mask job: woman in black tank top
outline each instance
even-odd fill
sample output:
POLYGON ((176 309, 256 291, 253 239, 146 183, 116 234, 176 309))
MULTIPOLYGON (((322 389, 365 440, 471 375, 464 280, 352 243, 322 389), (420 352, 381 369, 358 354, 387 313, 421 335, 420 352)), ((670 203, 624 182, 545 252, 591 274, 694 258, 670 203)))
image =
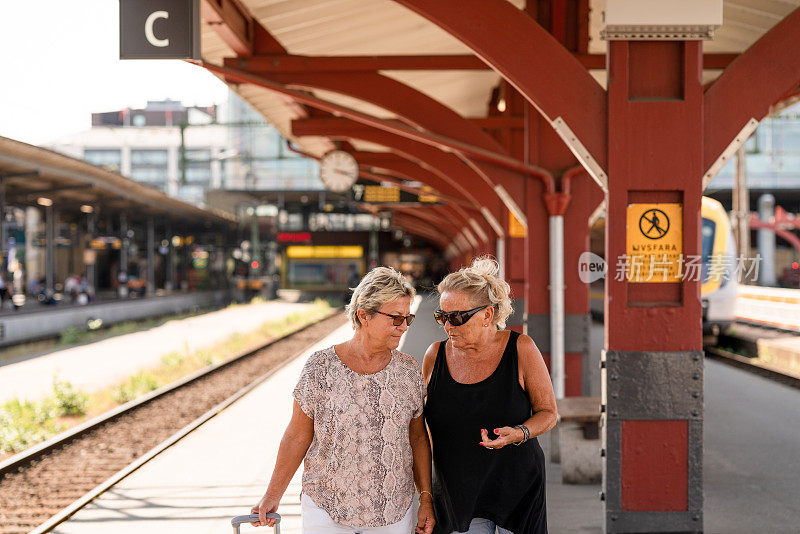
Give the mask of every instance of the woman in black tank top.
POLYGON ((436 521, 434 533, 465 532, 487 534, 509 531, 515 534, 547 533, 544 456, 536 437, 554 427, 556 419, 556 404, 548 373, 541 355, 530 337, 501 329, 510 311, 509 285, 497 277, 496 263, 488 259, 477 259, 473 266, 448 275, 438 287, 442 297, 435 317, 448 334, 448 340, 430 345, 422 363, 427 385, 425 416, 432 438, 434 470, 433 496, 436 521))

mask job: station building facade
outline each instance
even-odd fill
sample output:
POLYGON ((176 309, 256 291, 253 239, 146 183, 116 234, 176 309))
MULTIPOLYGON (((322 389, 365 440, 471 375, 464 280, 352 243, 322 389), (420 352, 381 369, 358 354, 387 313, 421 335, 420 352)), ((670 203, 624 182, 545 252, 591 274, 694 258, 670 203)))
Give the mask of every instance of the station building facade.
POLYGON ((184 106, 181 102, 172 100, 150 101, 141 109, 125 109, 92 114, 92 125, 90 129, 57 139, 43 146, 120 174, 160 190, 173 197, 199 205, 205 205, 208 190, 323 189, 317 176, 316 163, 291 152, 280 134, 231 91, 227 103, 208 107, 184 106))

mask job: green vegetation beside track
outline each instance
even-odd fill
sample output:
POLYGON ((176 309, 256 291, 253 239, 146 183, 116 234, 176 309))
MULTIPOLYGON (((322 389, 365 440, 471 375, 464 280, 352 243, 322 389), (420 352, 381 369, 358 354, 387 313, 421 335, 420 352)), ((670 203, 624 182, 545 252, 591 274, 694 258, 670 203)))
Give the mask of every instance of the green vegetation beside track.
POLYGON ((164 354, 159 365, 138 371, 120 382, 95 392, 84 392, 76 389, 68 382, 54 378, 52 393, 44 399, 33 401, 11 399, 0 405, 0 460, 50 438, 87 420, 186 376, 200 369, 226 361, 245 351, 297 330, 330 315, 333 309, 325 300, 317 300, 308 309, 290 314, 278 320, 265 322, 255 330, 244 333, 236 332, 210 347, 191 351, 186 347, 181 352, 175 351, 164 354))

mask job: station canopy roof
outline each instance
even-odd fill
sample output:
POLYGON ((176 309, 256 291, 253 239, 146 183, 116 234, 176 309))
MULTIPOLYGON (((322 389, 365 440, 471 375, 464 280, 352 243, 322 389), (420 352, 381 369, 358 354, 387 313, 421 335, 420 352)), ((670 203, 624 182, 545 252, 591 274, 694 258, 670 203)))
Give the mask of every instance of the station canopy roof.
POLYGON ((49 150, 0 136, 0 178, 5 185, 6 204, 35 207, 41 198, 51 199, 56 208, 78 212, 83 204, 115 212, 125 211, 132 217, 139 215, 149 215, 195 223, 230 225, 237 222, 235 215, 216 209, 201 208, 168 196, 162 192, 115 173, 74 158, 49 150))
MULTIPOLYGON (((434 24, 391 0, 237 0, 292 55, 325 56, 442 55, 474 55, 465 45, 434 24)), ((800 0, 724 0, 723 5, 723 25, 715 31, 713 40, 704 42, 704 53, 716 55, 716 60, 703 72, 704 83, 714 80, 732 60, 800 5, 800 0)), ((458 70, 389 70, 381 72, 434 98, 465 117, 485 117, 492 90, 500 80, 500 76, 488 68, 484 69, 458 70)), ((306 152, 318 156, 334 147, 327 138, 314 137, 295 138, 291 131, 290 120, 302 117, 302 108, 283 95, 249 84, 235 84, 231 87, 279 130, 284 137, 292 140, 306 152)), ((587 67, 594 78, 605 88, 606 82, 604 59, 607 43, 600 38, 605 0, 579 0, 578 4, 589 3, 588 47, 585 53, 587 67)), ((204 21, 202 32, 202 55, 205 62, 222 65, 224 58, 237 55, 208 21, 204 21)), ((395 118, 391 112, 362 101, 331 92, 314 90, 315 96, 382 118, 395 118)), ((354 147, 359 150, 386 151, 384 147, 354 140, 354 147)), ((509 0, 516 8, 523 9, 526 0, 509 0)))

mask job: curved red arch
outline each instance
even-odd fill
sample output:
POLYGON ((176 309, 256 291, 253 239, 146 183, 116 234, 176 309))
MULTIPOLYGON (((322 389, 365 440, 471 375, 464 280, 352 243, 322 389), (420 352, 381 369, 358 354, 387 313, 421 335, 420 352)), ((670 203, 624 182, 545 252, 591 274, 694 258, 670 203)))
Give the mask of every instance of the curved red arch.
MULTIPOLYGON (((294 88, 323 89, 356 98, 389 110, 411 125, 492 151, 503 153, 508 153, 497 141, 479 127, 443 104, 404 83, 375 72, 331 73, 304 73, 300 72, 279 74, 252 71, 253 73, 294 88)), ((522 195, 526 177, 510 169, 465 156, 461 158, 472 171, 463 175, 464 186, 470 187, 474 180, 482 180, 491 187, 501 184, 512 197, 522 195)))
POLYGON ((445 153, 435 148, 380 130, 359 124, 347 119, 335 118, 331 119, 302 119, 291 122, 294 135, 313 135, 344 139, 359 139, 382 145, 405 157, 425 163, 429 170, 441 178, 441 184, 431 184, 439 190, 444 183, 448 185, 451 191, 456 191, 478 209, 486 207, 494 219, 490 224, 495 232, 501 238, 504 234, 501 223, 504 212, 494 191, 485 183, 476 184, 477 187, 466 189, 455 179, 468 171, 463 162, 452 154, 445 153))
POLYGON ((607 111, 606 92, 591 76, 578 60, 551 35, 526 14, 506 0, 393 0, 432 22, 464 43, 519 91, 550 123, 558 117, 562 118, 601 167, 607 170, 607 111))

